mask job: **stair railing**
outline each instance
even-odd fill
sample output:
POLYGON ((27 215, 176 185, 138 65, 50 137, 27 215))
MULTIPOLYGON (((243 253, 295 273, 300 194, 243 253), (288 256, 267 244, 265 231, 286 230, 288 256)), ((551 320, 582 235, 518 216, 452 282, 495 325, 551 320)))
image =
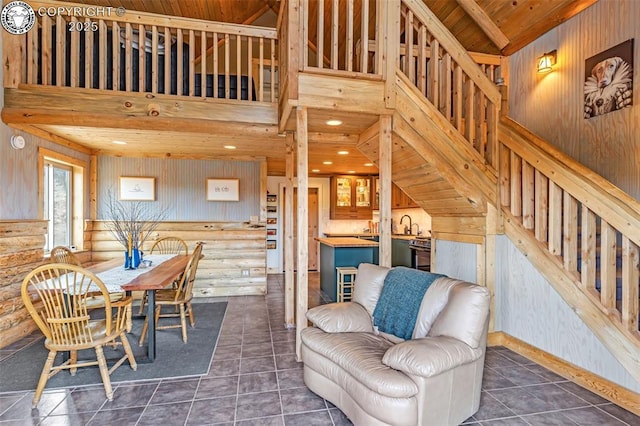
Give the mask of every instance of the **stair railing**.
POLYGON ((371 39, 375 40, 376 35, 380 33, 378 26, 381 22, 379 18, 382 2, 388 0, 298 0, 300 4, 301 17, 302 55, 301 62, 302 70, 311 70, 315 72, 326 70, 330 73, 361 77, 368 74, 382 75, 380 64, 381 58, 377 58, 373 52, 361 48, 362 44, 371 39))
POLYGON ((526 229, 572 279, 575 285, 589 298, 625 333, 636 341, 640 340, 639 315, 640 203, 615 186, 581 164, 562 153, 512 120, 502 117, 500 127, 500 168, 499 172, 500 200, 503 211, 526 229))
POLYGON ((420 91, 453 125, 488 165, 497 168, 497 130, 501 100, 500 92, 494 84, 487 76, 487 69, 477 65, 464 48, 428 8, 421 0, 402 0, 401 5, 399 52, 398 67, 420 91))

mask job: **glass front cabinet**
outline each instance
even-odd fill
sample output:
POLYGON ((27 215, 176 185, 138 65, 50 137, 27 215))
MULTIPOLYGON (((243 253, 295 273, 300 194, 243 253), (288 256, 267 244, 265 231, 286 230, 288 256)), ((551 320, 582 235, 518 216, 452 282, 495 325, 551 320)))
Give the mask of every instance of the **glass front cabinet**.
POLYGON ((373 197, 372 184, 373 178, 370 176, 333 176, 331 179, 331 198, 330 219, 365 219, 370 220, 372 217, 373 204, 372 195, 373 197))

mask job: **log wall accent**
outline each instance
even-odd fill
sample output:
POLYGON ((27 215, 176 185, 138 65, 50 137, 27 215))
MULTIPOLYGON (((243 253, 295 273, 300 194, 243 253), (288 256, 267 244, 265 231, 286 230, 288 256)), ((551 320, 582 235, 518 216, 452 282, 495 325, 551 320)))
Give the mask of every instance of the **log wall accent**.
POLYGON ((11 221, 0 221, 0 348, 4 347, 35 331, 37 327, 24 307, 21 297, 20 290, 23 277, 33 269, 43 263, 43 250, 47 228, 47 221, 41 220, 21 220, 11 221))
MULTIPOLYGON (((148 241, 144 242, 143 251, 148 252, 156 239, 171 236, 182 238, 187 242, 190 253, 197 241, 204 241, 203 253, 204 257, 200 261, 194 291, 194 297, 210 297, 244 295, 265 295, 267 286, 266 267, 266 231, 264 225, 254 228, 243 222, 162 222, 148 241)), ((93 261, 102 261, 123 256, 123 247, 116 241, 108 230, 104 221, 96 221, 91 225, 93 230, 92 237, 93 261)))

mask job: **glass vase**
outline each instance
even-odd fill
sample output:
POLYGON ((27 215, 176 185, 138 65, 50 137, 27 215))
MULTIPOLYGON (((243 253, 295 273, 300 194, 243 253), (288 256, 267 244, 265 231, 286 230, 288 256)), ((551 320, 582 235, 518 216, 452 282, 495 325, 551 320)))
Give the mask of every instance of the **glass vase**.
POLYGON ((138 249, 133 248, 130 252, 125 250, 125 258, 124 269, 137 269, 141 262, 142 252, 138 249))

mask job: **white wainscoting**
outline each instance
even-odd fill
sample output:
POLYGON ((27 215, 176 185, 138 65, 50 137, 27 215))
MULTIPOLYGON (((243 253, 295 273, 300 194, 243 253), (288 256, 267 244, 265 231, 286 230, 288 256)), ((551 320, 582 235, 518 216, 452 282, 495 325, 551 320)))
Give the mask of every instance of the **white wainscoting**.
POLYGON ((432 256, 436 255, 432 260, 432 272, 446 275, 450 277, 468 281, 473 283, 477 282, 477 278, 476 263, 478 246, 476 244, 448 241, 439 239, 432 241, 432 256))
POLYGON ((527 259, 506 236, 497 236, 496 241, 496 313, 495 330, 504 332, 589 371, 636 392, 640 392, 640 386, 572 310, 527 259))

